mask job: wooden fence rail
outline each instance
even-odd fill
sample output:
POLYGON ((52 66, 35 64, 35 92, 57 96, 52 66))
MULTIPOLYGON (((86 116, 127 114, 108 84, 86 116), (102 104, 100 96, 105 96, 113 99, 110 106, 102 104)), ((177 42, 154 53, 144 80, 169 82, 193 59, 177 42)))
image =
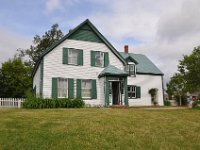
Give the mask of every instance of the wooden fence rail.
POLYGON ((22 106, 22 104, 25 99, 21 98, 0 98, 0 108, 3 108, 1 107, 6 108, 21 108, 22 106))

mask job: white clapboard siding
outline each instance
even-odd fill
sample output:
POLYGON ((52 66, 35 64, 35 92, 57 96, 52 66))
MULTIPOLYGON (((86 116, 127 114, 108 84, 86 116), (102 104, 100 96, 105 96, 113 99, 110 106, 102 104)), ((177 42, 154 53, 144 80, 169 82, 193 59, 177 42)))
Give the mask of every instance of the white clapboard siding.
POLYGON ((24 100, 23 98, 0 98, 0 107, 9 108, 21 108, 22 106, 22 104, 24 100))
POLYGON ((133 99, 129 99, 129 106, 150 106, 151 104, 151 97, 149 93, 148 94, 149 89, 153 88, 157 88, 158 90, 157 97, 158 105, 163 106, 163 98, 162 81, 162 76, 150 75, 136 75, 136 77, 128 77, 128 85, 133 85, 140 86, 141 88, 141 98, 133 99))
MULTIPOLYGON (((104 79, 99 79, 98 76, 100 73, 104 68, 98 67, 92 67, 90 62, 91 58, 90 57, 91 51, 97 51, 108 52, 109 54, 109 60, 110 64, 115 66, 119 68, 120 69, 124 69, 123 64, 117 57, 105 44, 101 43, 88 42, 84 41, 70 40, 66 40, 63 42, 46 55, 45 55, 44 59, 43 90, 43 94, 44 98, 47 97, 51 97, 52 83, 52 77, 61 77, 65 78, 82 79, 96 79, 97 87, 97 99, 95 100, 88 100, 84 102, 88 103, 87 102, 93 105, 99 105, 104 104, 104 79), (83 66, 81 66, 67 65, 62 63, 63 57, 63 47, 69 48, 82 49, 83 51, 83 66)), ((38 80, 36 79, 33 81, 35 82, 38 80)), ((39 78, 35 76, 34 78, 39 78)))

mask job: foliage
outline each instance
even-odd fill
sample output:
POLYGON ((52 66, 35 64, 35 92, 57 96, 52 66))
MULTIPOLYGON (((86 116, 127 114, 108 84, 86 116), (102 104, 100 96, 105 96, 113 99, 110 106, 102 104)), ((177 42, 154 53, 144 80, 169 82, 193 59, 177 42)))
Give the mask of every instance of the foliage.
POLYGON ((186 81, 186 87, 188 91, 193 92, 198 90, 199 88, 200 90, 200 66, 200 46, 199 46, 195 48, 194 49, 192 53, 193 54, 188 55, 184 55, 182 61, 181 59, 178 67, 181 74, 183 74, 183 76, 186 81))
POLYGON ((149 93, 152 97, 156 96, 157 90, 156 88, 152 88, 148 91, 149 93))
POLYGON ((166 101, 165 99, 164 104, 164 106, 171 106, 171 102, 170 101, 166 101))
POLYGON ((65 99, 67 98, 59 99, 45 99, 30 97, 28 98, 27 98, 23 104, 23 108, 83 108, 85 105, 84 101, 80 99, 65 99))
POLYGON ((157 89, 155 88, 151 88, 152 89, 149 89, 148 93, 151 95, 151 99, 154 105, 157 105, 156 97, 157 93, 157 89))
POLYGON ((60 26, 57 24, 53 24, 55 25, 52 25, 51 29, 46 32, 45 33, 45 34, 41 36, 37 35, 36 34, 33 40, 33 45, 31 45, 29 49, 21 49, 21 48, 17 50, 19 52, 19 56, 22 57, 28 56, 29 60, 27 63, 28 64, 33 68, 38 59, 44 51, 60 40, 63 36, 63 34, 61 30, 57 28, 60 26))
POLYGON ((131 150, 137 149, 142 150, 180 150, 178 149, 187 150, 198 150, 200 147, 199 137, 200 133, 199 126, 200 115, 198 110, 191 109, 171 110, 155 110, 157 111, 129 108, 131 109, 113 109, 105 108, 103 109, 89 108, 83 109, 39 109, 35 110, 31 109, 0 109, 0 149, 5 150, 12 150, 16 149, 21 150, 31 149, 36 150, 57 150, 61 149, 72 150, 82 149, 91 150, 95 149, 116 150, 118 149, 131 150))
POLYGON ((180 103, 181 103, 181 105, 186 106, 188 104, 187 97, 186 95, 182 95, 181 97, 179 95, 175 95, 175 99, 178 105, 179 104, 180 105, 180 103), (181 102, 180 102, 181 101, 181 102))
POLYGON ((166 92, 168 93, 169 97, 172 97, 172 95, 176 97, 180 97, 177 99, 179 100, 179 104, 182 105, 181 101, 182 103, 181 97, 185 96, 186 92, 185 82, 186 84, 186 82, 182 74, 178 73, 175 73, 170 79, 169 83, 167 85, 167 90, 166 92))
POLYGON ((200 99, 195 100, 192 104, 192 108, 196 109, 200 109, 200 99))
POLYGON ((6 97, 4 98, 10 97, 15 98, 15 97, 19 98, 27 96, 26 95, 26 91, 32 87, 31 72, 31 68, 24 63, 20 57, 14 57, 14 59, 10 59, 2 64, 2 68, 0 68, 0 97, 6 97))

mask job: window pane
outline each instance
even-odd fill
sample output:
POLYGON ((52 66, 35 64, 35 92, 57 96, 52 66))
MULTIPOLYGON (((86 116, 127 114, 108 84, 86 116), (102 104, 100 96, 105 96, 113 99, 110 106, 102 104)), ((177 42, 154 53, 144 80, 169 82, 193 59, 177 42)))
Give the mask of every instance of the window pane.
POLYGON ((73 64, 77 65, 78 63, 78 50, 74 49, 69 49, 68 62, 69 64, 73 64))
POLYGON ((61 78, 59 78, 58 81, 58 97, 67 97, 68 95, 67 94, 68 92, 68 88, 67 79, 61 78))
POLYGON ((128 97, 129 99, 134 98, 136 98, 136 87, 131 85, 132 86, 128 86, 128 97))
POLYGON ((90 98, 91 96, 91 80, 82 80, 82 97, 85 98, 90 98))
POLYGON ((96 64, 95 62, 96 66, 98 66, 103 67, 104 65, 104 53, 102 52, 95 52, 95 58, 96 64))

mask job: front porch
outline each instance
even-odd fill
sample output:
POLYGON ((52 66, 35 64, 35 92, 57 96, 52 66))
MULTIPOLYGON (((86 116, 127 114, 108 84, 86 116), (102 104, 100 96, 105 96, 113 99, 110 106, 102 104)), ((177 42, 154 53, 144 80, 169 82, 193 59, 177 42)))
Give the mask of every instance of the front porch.
POLYGON ((105 101, 105 105, 106 107, 111 106, 117 105, 128 106, 128 102, 127 85, 127 78, 128 74, 124 71, 117 68, 114 66, 110 65, 107 67, 100 73, 99 78, 104 78, 104 89, 105 101))

